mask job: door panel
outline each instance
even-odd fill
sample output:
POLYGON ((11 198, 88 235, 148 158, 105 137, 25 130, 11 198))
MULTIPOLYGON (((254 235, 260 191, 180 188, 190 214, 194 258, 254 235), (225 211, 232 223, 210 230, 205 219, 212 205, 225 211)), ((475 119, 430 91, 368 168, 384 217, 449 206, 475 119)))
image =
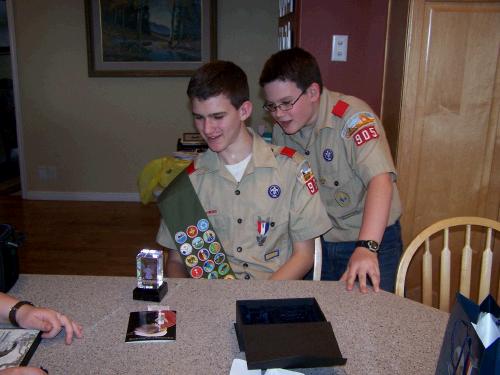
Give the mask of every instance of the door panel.
MULTIPOLYGON (((500 204, 500 129, 499 116, 500 80, 499 76, 500 16, 500 3, 432 2, 415 0, 411 5, 403 94, 397 165, 399 172, 399 182, 404 210, 402 219, 403 235, 406 244, 425 227, 440 219, 455 216, 483 216, 499 220, 500 204)), ((409 274, 416 276, 408 282, 409 286, 420 284, 419 268, 421 263, 417 260, 410 268, 409 274)), ((495 249, 495 261, 499 264, 500 243, 497 238, 495 249)), ((494 285, 498 285, 498 266, 494 273, 494 285)), ((480 261, 479 254, 475 254, 475 261, 480 261)))

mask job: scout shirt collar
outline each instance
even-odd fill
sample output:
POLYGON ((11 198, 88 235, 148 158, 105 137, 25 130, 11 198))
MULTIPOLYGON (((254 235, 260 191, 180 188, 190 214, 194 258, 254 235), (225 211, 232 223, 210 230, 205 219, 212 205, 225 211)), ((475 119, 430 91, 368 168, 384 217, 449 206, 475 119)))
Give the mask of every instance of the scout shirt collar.
MULTIPOLYGON (((263 139, 254 132, 252 128, 246 127, 253 139, 252 146, 252 157, 245 171, 244 175, 251 173, 257 168, 264 167, 278 168, 278 164, 270 147, 263 139)), ((232 180, 233 178, 225 167, 223 161, 219 158, 217 154, 209 149, 199 156, 195 162, 196 170, 200 173, 211 173, 220 171, 221 175, 232 180)))

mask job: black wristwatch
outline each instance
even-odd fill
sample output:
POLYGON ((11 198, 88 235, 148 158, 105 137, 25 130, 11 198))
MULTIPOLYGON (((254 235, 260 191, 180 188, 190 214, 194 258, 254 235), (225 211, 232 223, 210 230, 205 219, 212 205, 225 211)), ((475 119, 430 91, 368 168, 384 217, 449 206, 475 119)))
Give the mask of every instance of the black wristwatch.
POLYGON ((19 327, 19 325, 16 319, 16 314, 20 307, 24 306, 22 305, 27 305, 34 306, 33 303, 32 303, 28 301, 19 301, 13 306, 12 307, 9 312, 9 316, 8 316, 11 323, 13 325, 16 327, 19 327))
POLYGON ((355 242, 356 247, 362 247, 366 248, 371 251, 377 254, 379 250, 379 243, 373 240, 359 240, 355 242))

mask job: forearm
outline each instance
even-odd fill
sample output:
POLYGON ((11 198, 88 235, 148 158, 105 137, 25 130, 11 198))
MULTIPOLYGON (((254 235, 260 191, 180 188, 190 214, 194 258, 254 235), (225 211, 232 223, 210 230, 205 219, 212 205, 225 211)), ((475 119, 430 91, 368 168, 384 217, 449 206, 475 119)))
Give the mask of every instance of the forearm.
POLYGON ((3 322, 7 322, 9 321, 8 317, 10 310, 19 300, 6 294, 2 293, 0 293, 0 320, 3 322))
POLYGON ((303 278, 312 267, 314 262, 314 239, 293 243, 293 253, 286 263, 282 266, 271 276, 270 280, 299 280, 303 278))
POLYGON ((382 239, 385 230, 387 226, 391 205, 393 189, 393 185, 391 177, 389 173, 386 173, 373 177, 368 187, 363 216, 362 224, 359 235, 359 239, 366 240, 374 240, 380 243, 382 239))

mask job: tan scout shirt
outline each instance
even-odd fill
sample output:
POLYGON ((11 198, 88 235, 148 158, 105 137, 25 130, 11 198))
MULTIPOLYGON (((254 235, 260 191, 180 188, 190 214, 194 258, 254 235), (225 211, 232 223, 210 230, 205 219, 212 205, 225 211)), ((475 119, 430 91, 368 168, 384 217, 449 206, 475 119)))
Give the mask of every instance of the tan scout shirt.
POLYGON ((330 91, 324 88, 321 96, 318 119, 313 127, 308 127, 293 135, 286 135, 277 124, 273 130, 273 143, 294 148, 306 156, 319 183, 320 193, 334 227, 323 236, 325 240, 330 242, 357 241, 362 221, 368 183, 373 177, 386 172, 392 173, 394 187, 388 225, 392 225, 401 216, 401 205, 398 191, 395 184, 396 172, 383 127, 380 121, 366 103, 357 98, 330 91), (337 115, 331 112, 339 100, 343 101, 336 110, 337 115))
MULTIPOLYGON (((307 161, 297 153, 291 157, 279 153, 284 148, 270 145, 249 129, 253 136, 252 157, 240 182, 236 182, 216 153, 209 150, 199 156, 195 163, 196 170, 190 175, 190 179, 211 222, 222 243, 232 268, 238 278, 247 278, 267 279, 287 261, 292 254, 292 243, 317 237, 329 230, 332 226, 318 193, 311 194, 304 180, 304 172, 310 171, 307 161)), ((171 249, 175 249, 174 242, 162 220, 157 240, 160 244, 171 249)))

